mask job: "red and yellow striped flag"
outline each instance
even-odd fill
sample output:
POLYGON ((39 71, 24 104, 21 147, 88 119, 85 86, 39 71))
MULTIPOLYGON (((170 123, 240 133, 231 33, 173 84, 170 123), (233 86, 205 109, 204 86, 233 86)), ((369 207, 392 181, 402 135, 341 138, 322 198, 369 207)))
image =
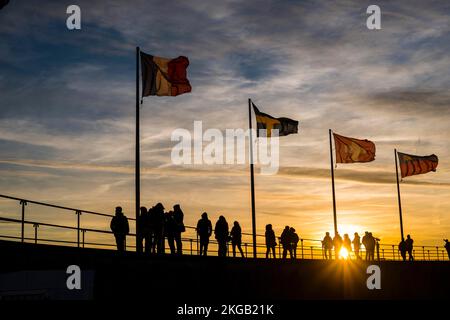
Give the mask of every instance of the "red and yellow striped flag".
POLYGON ((397 152, 399 160, 402 178, 409 176, 420 174, 424 174, 431 171, 435 172, 438 165, 438 157, 434 154, 427 156, 421 156, 411 155, 399 152, 397 152))

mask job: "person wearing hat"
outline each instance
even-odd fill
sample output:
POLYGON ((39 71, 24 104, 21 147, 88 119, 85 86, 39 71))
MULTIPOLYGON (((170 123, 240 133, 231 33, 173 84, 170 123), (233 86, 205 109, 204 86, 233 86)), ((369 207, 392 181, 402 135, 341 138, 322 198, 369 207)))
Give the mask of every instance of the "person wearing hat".
POLYGON ((114 235, 116 240, 117 250, 120 251, 125 251, 126 241, 126 236, 129 232, 129 225, 127 217, 123 214, 122 207, 119 206, 115 208, 115 215, 112 219, 110 225, 110 227, 114 235))
POLYGON ((201 257, 202 255, 207 256, 208 245, 209 243, 209 239, 212 234, 212 224, 210 220, 209 221, 208 216, 206 212, 205 212, 201 215, 201 219, 198 221, 196 229, 198 236, 200 240, 200 249, 199 253, 201 257))

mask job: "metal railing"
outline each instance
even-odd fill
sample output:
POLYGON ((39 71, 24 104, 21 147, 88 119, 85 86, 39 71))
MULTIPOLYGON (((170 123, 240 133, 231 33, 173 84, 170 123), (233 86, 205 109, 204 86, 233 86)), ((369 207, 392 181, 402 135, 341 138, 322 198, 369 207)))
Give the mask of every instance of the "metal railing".
MULTIPOLYGON (((15 241, 41 243, 74 246, 81 248, 89 247, 93 248, 114 249, 113 235, 111 231, 82 226, 81 215, 108 218, 112 218, 114 215, 97 212, 62 206, 4 195, 0 194, 0 198, 18 202, 21 215, 20 219, 8 217, 0 217, 0 239, 15 241), (57 209, 75 214, 75 226, 57 224, 26 219, 28 212, 26 208, 30 203, 41 207, 57 209), (76 240, 68 240, 45 237, 39 237, 39 230, 42 227, 76 232, 76 240), (6 224, 20 225, 20 236, 12 234, 4 234, 2 228, 6 224), (108 239, 104 242, 86 241, 86 234, 107 235, 108 239), (34 237, 26 236, 26 226, 32 226, 34 237)), ((321 240, 301 238, 295 251, 297 259, 325 259, 325 252, 321 245, 321 240)), ((413 254, 415 260, 434 261, 443 261, 449 259, 446 251, 443 247, 433 246, 420 246, 416 245, 413 254)), ((182 254, 199 255, 199 241, 195 227, 187 226, 182 238, 182 254)), ((397 249, 397 245, 380 243, 375 253, 375 260, 402 260, 400 253, 397 249)), ((241 237, 250 239, 247 241, 243 241, 242 246, 244 257, 253 257, 253 246, 251 240, 252 234, 243 232, 241 237)), ((265 258, 267 249, 264 243, 265 235, 257 234, 257 239, 263 239, 256 246, 256 258, 265 258)), ((207 254, 217 255, 218 251, 218 242, 211 239, 207 254)), ((127 244, 127 248, 135 248, 135 233, 130 233, 128 238, 132 244, 127 244)), ((283 255, 283 250, 280 243, 276 247, 275 257, 280 259, 283 255)), ((362 245, 359 255, 364 259, 366 255, 366 251, 362 245)), ((228 256, 232 256, 232 244, 228 243, 228 256)), ((163 247, 166 253, 170 251, 166 240, 163 247)), ((356 259, 355 252, 349 252, 349 259, 356 259)), ((135 226, 136 219, 128 218, 135 226)), ((241 255, 236 247, 236 257, 241 255)), ((330 256, 335 257, 335 253, 333 249, 330 256)), ((109 226, 109 222, 105 225, 109 226)))

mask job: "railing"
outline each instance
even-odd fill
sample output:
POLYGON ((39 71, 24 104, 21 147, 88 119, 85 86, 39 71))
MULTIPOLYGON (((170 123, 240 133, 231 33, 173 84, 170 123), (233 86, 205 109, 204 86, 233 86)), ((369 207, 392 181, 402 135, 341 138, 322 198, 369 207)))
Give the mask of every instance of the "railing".
MULTIPOLYGON (((4 195, 0 195, 0 199, 7 201, 11 200, 19 204, 20 217, 0 217, 0 239, 6 239, 14 241, 55 244, 73 246, 83 248, 87 247, 109 249, 115 249, 112 232, 108 230, 97 229, 93 227, 82 226, 82 217, 98 217, 111 219, 113 215, 35 201, 4 195), (74 222, 76 226, 56 224, 27 218, 31 213, 25 209, 30 205, 36 205, 40 208, 53 209, 59 209, 58 215, 61 211, 72 212, 75 216, 74 222), (51 236, 39 237, 39 229, 43 227, 47 229, 47 233, 52 233, 48 230, 63 230, 76 233, 76 240, 56 239, 51 236), (104 242, 87 241, 87 235, 92 235, 99 237, 103 234, 104 242), (12 230, 4 225, 8 226, 15 225, 20 225, 20 236, 17 236, 17 230, 12 230), (27 226, 32 226, 32 237, 25 234, 30 230, 27 226)), ((299 242, 296 252, 296 259, 325 259, 325 252, 322 248, 320 240, 302 238, 299 242)), ((415 260, 436 261, 448 260, 446 250, 437 246, 420 246, 416 245, 413 254, 415 260)), ((194 255, 199 255, 199 242, 195 227, 187 226, 182 238, 183 254, 194 255)), ((380 244, 375 253, 375 260, 403 260, 395 244, 380 244)), ((253 257, 253 247, 250 233, 242 233, 242 237, 250 240, 242 242, 244 257, 253 257)), ((265 236, 258 234, 257 249, 256 254, 257 258, 266 258, 265 236)), ((211 239, 208 254, 216 255, 218 251, 217 241, 211 239)), ((135 233, 131 232, 127 238, 130 242, 126 247, 135 249, 135 233)), ((283 253, 282 247, 279 243, 276 249, 277 258, 282 257, 283 253)), ((228 243, 228 256, 232 256, 232 245, 228 243)), ((136 219, 132 218, 127 218, 134 223, 130 227, 135 230, 136 219)), ((360 255, 364 260, 366 252, 362 246, 360 255)), ((352 251, 349 255, 350 259, 355 259, 356 255, 352 251)), ((164 251, 170 252, 165 240, 164 251)), ((102 225, 109 227, 109 223, 102 221, 102 225)), ((241 255, 236 247, 236 257, 241 255)), ((0 215, 7 215, 1 210, 0 215)), ((330 254, 334 258, 335 251, 330 254)))

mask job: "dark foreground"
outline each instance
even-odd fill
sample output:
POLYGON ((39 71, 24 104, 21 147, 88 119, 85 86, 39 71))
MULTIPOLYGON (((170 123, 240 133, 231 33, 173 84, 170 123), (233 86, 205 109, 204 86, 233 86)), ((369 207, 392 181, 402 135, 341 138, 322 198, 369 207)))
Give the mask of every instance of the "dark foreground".
POLYGON ((25 299, 143 299, 162 300, 173 299, 179 302, 221 303, 227 301, 254 301, 316 299, 450 299, 450 262, 373 262, 381 268, 381 289, 368 290, 366 282, 369 276, 366 269, 370 264, 365 262, 304 260, 291 261, 220 258, 216 257, 180 256, 145 257, 132 252, 121 254, 114 251, 75 248, 28 244, 0 241, 1 262, 0 267, 0 299, 6 300, 25 299), (65 282, 69 276, 66 272, 68 265, 78 265, 81 269, 81 290, 68 290, 65 282))

